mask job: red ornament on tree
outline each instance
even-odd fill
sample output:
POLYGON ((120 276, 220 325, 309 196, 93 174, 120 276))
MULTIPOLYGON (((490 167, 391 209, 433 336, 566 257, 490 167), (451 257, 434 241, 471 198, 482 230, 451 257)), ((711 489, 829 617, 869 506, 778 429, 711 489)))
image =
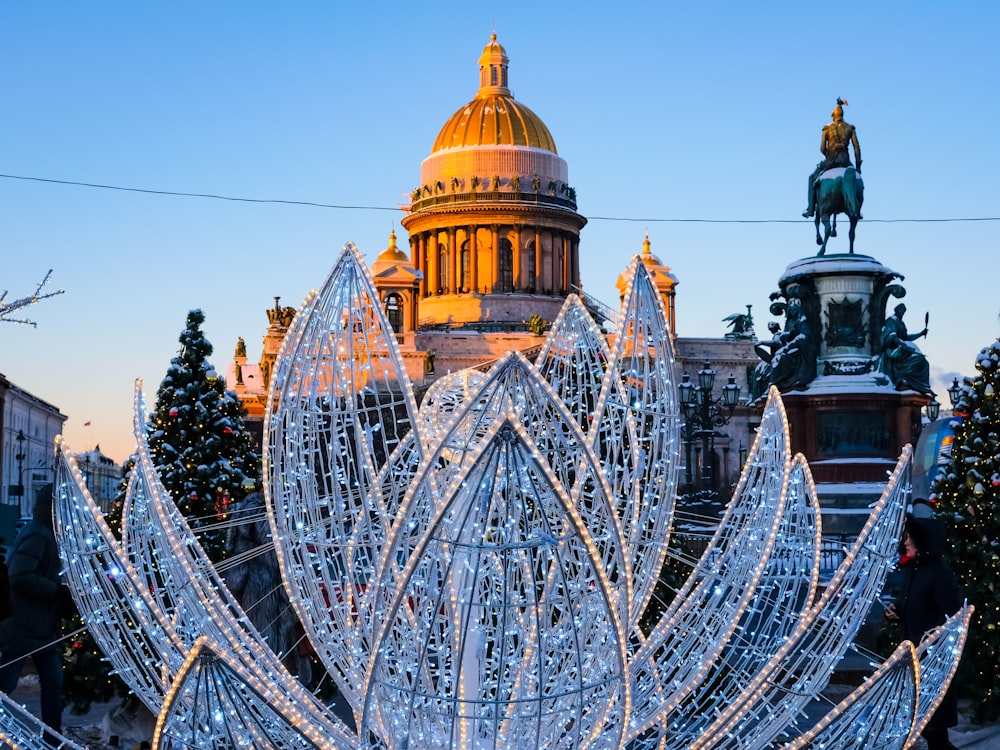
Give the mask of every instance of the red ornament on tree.
POLYGON ((226 435, 231 435, 233 434, 233 430, 231 428, 227 427, 223 429, 223 434, 226 435))
POLYGON ((177 418, 179 411, 177 407, 171 407, 168 412, 170 418, 177 418))
POLYGON ((197 492, 193 491, 192 491, 189 496, 191 500, 197 500, 198 498, 197 492))

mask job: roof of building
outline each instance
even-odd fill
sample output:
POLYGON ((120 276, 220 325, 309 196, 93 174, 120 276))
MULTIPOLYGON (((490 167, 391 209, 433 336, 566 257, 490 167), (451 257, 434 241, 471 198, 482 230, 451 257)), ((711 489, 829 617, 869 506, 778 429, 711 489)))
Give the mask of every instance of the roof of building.
POLYGON ((507 57, 504 49, 496 40, 493 33, 480 58, 480 87, 474 99, 455 112, 440 130, 432 149, 432 153, 450 149, 499 145, 531 147, 558 154, 555 141, 546 125, 532 110, 515 100, 507 84, 507 57))
POLYGON ((388 247, 376 258, 376 263, 383 262, 389 262, 393 263, 404 262, 409 262, 409 256, 398 248, 395 232, 391 230, 388 247))

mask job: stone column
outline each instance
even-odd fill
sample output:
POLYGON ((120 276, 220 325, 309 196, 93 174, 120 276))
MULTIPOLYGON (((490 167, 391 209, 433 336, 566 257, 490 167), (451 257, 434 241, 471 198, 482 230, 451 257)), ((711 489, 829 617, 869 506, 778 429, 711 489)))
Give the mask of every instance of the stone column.
POLYGON ((554 234, 552 238, 551 259, 550 271, 551 277, 551 285, 550 294, 557 294, 558 290, 558 282, 561 275, 561 264, 558 250, 562 245, 562 235, 554 234))
POLYGON ((535 267, 535 291, 538 292, 542 287, 542 249, 540 228, 536 226, 535 231, 535 257, 534 261, 535 267))
POLYGON ((431 242, 432 236, 425 232, 420 232, 419 239, 426 262, 427 268, 427 280, 426 284, 428 296, 435 295, 440 286, 439 277, 439 262, 436 244, 431 242))
POLYGON ((459 267, 458 256, 458 251, 456 245, 456 230, 453 226, 447 230, 448 244, 449 282, 449 292, 453 294, 457 293, 460 282, 458 272, 459 267))
POLYGON ((470 272, 470 287, 472 292, 478 294, 480 290, 479 284, 478 244, 474 225, 467 229, 468 233, 470 272))
POLYGON ((571 271, 571 256, 570 251, 571 243, 570 238, 564 235, 562 240, 563 254, 562 282, 559 290, 568 290, 570 285, 571 271))
POLYGON ((517 291, 524 287, 520 278, 521 264, 521 227, 518 225, 513 227, 514 235, 514 241, 512 251, 512 291, 517 291))
POLYGON ((579 247, 579 236, 574 236, 572 243, 572 283, 578 290, 581 286, 580 268, 579 247))
POLYGON ((410 252, 411 262, 417 271, 422 273, 422 277, 419 282, 416 294, 419 298, 426 296, 427 282, 427 278, 425 258, 423 251, 423 246, 418 237, 411 236, 409 239, 410 245, 410 252))
POLYGON ((499 226, 496 224, 491 225, 492 239, 492 276, 491 291, 495 292, 499 291, 500 274, 499 269, 500 252, 499 245, 499 226))

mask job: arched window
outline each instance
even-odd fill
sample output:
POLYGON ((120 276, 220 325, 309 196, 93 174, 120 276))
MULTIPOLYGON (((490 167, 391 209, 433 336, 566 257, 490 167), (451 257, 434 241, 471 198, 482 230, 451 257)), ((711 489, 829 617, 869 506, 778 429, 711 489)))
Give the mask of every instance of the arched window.
POLYGON ((513 292, 513 252, 512 243, 507 239, 501 239, 499 243, 499 250, 498 267, 499 269, 498 292, 513 292))
POLYGON ((447 293, 450 288, 448 255, 447 248, 443 243, 439 243, 438 248, 438 285, 440 293, 447 293))
POLYGON ((461 288, 457 291, 472 291, 472 280, 470 244, 467 239, 461 246, 460 259, 460 270, 459 274, 461 279, 461 288))
POLYGON ((386 295, 384 302, 384 308, 389 323, 393 331, 398 334, 403 332, 403 301, 399 294, 393 292, 386 295))

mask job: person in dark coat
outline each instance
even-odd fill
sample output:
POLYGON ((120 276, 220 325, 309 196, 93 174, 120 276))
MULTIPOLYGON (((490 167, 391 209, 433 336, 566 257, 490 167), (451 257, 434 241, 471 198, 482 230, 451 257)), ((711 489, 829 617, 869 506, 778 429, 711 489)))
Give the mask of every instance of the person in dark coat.
POLYGON ((0 691, 8 694, 16 688, 25 660, 31 656, 39 678, 41 714, 42 721, 54 730, 61 732, 61 717, 63 709, 63 671, 60 647, 61 625, 64 598, 69 592, 60 579, 61 563, 53 530, 52 509, 52 485, 48 485, 40 491, 33 512, 33 517, 18 534, 8 558, 8 564, 13 614, 0 624, 0 691))
MULTIPOLYGON (((899 622, 905 639, 917 645, 927 632, 941 625, 961 608, 962 602, 957 579, 943 558, 945 547, 945 533, 941 522, 934 518, 908 516, 906 520, 900 562, 902 579, 899 596, 884 610, 887 620, 899 622)), ((928 744, 928 750, 955 750, 948 737, 948 728, 957 725, 957 699, 956 686, 953 680, 939 706, 922 733, 928 744)))

